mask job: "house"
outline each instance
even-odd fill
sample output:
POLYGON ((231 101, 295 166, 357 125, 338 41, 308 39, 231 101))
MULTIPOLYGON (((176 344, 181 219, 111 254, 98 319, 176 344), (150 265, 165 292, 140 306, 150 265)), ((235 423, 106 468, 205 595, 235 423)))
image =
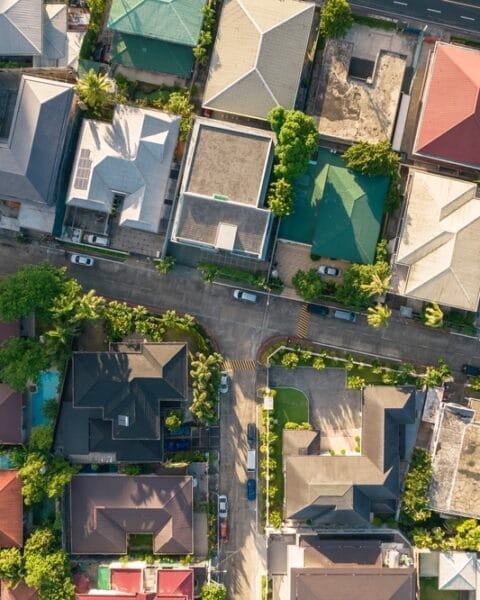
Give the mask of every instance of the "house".
POLYGON ((470 311, 476 311, 479 303, 480 285, 480 192, 474 183, 411 169, 406 190, 405 215, 402 221, 394 256, 392 286, 395 292, 404 296, 470 311))
POLYGON ((287 109, 294 109, 315 9, 314 3, 292 0, 262 0, 226 0, 223 6, 204 94, 203 107, 210 110, 224 112, 262 120, 266 120, 269 111, 279 105, 287 109))
POLYGON ((384 31, 380 33, 363 26, 356 25, 341 39, 329 39, 323 52, 318 101, 319 110, 318 129, 322 138, 350 143, 363 141, 375 143, 392 138, 404 76, 407 66, 407 57, 404 53, 406 36, 398 33, 388 34, 384 31))
POLYGON ((193 553, 193 481, 191 476, 160 476, 154 475, 132 476, 112 474, 92 474, 88 475, 74 475, 70 485, 70 552, 75 555, 123 555, 128 553, 130 535, 142 534, 151 536, 153 554, 183 555, 193 553))
POLYGON ((400 461, 404 454, 405 425, 415 423, 415 389, 408 386, 368 386, 361 391, 362 418, 361 425, 361 454, 332 455, 328 452, 321 452, 321 435, 319 430, 305 431, 283 430, 283 466, 285 478, 285 493, 284 518, 294 521, 309 521, 318 529, 335 527, 360 528, 369 527, 371 513, 395 514, 400 490, 400 461))
POLYGON ((20 479, 16 470, 2 470, 0 472, 0 548, 19 548, 23 546, 23 507, 22 484, 20 479))
POLYGON ((296 180, 294 187, 296 208, 294 214, 282 218, 279 234, 280 239, 298 243, 311 245, 311 251, 313 255, 345 260, 357 263, 370 264, 374 261, 376 248, 382 225, 385 198, 388 186, 388 177, 370 177, 348 169, 343 158, 320 147, 315 162, 310 164, 307 173, 296 180))
MULTIPOLYGON (((0 444, 22 444, 23 440, 22 430, 23 400, 22 394, 13 390, 6 384, 0 383, 0 444)), ((18 337, 20 333, 20 329, 18 321, 13 323, 0 323, 0 347, 9 337, 18 337)))
POLYGON ((5 582, 0 580, 0 600, 38 600, 38 594, 37 590, 29 587, 22 581, 14 588, 8 587, 5 582))
POLYGON ((92 589, 84 593, 77 593, 76 600, 94 600, 98 599, 113 600, 128 598, 139 600, 169 600, 174 598, 180 600, 194 600, 194 571, 190 568, 173 566, 169 568, 159 568, 155 566, 147 566, 143 563, 137 562, 132 566, 132 562, 125 566, 120 563, 111 563, 108 568, 101 566, 99 570, 108 570, 108 589, 92 589), (118 591, 118 596, 114 593, 118 591))
POLYGON ((161 413, 165 408, 178 407, 186 400, 188 391, 187 372, 187 345, 182 343, 144 343, 138 352, 75 352, 66 377, 59 420, 56 429, 55 450, 77 463, 102 462, 160 462, 163 456, 161 428, 161 413))
POLYGON ((230 254, 261 260, 265 260, 272 219, 271 213, 264 204, 273 158, 274 147, 273 134, 256 129, 208 119, 197 118, 195 122, 185 165, 180 195, 172 230, 171 242, 195 247, 212 252, 230 254))
POLYGON ((439 552, 438 581, 439 590, 445 591, 450 590, 455 590, 469 592, 480 592, 480 562, 477 557, 476 553, 470 552, 439 552))
POLYGON ((451 403, 443 403, 441 407, 432 448, 432 464, 433 474, 429 492, 430 506, 436 512, 457 517, 480 518, 480 486, 478 466, 480 459, 480 421, 476 409, 451 403))
POLYGON ((179 131, 180 118, 161 112, 117 104, 111 123, 87 119, 83 120, 66 201, 68 211, 86 211, 91 215, 98 213, 105 215, 107 221, 112 212, 118 212, 119 225, 143 231, 157 233, 162 219, 168 208, 165 203, 169 184, 170 171, 179 131))
POLYGON ((416 600, 416 573, 413 563, 413 554, 410 545, 400 534, 352 535, 337 536, 333 533, 329 535, 302 534, 293 539, 278 536, 272 537, 269 547, 269 571, 273 578, 274 600, 366 600, 416 600), (278 560, 278 555, 283 555, 283 560, 278 560))
MULTIPOLYGON (((18 88, 13 85, 8 91, 8 108, 0 117, 0 186, 2 193, 0 204, 0 228, 18 231, 22 228, 51 233, 55 217, 55 202, 57 198, 60 179, 60 170, 73 99, 73 86, 62 82, 23 75, 18 88)), ((7 72, 6 77, 11 78, 7 72)))
POLYGON ((419 121, 413 148, 413 157, 418 160, 425 160, 472 170, 480 170, 480 50, 441 42, 437 42, 431 54, 424 85, 419 121))
POLYGON ((0 5, 0 57, 29 66, 40 67, 65 66, 67 61, 67 4, 45 4, 40 0, 11 0, 0 5))
MULTIPOLYGON (((129 70, 150 71, 174 75, 184 80, 190 76, 194 62, 193 48, 197 45, 202 25, 203 15, 202 9, 206 4, 206 0, 140 0, 113 0, 108 21, 108 27, 113 33, 111 52, 111 62, 129 70)), ((137 72, 135 79, 143 79, 137 72)))

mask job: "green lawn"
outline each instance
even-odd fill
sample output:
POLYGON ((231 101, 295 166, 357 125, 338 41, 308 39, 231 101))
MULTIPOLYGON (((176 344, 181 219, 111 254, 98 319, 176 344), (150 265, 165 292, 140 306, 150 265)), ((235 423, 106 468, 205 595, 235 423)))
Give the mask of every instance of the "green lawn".
POLYGON ((273 445, 273 457, 276 461, 275 478, 275 484, 278 489, 278 502, 271 502, 271 510, 278 510, 281 514, 284 494, 284 485, 282 465, 282 431, 285 424, 289 421, 300 423, 308 421, 308 399, 306 395, 299 390, 291 388, 275 388, 277 392, 274 401, 274 407, 273 416, 276 421, 275 430, 279 437, 279 442, 273 445))
POLYGON ((457 600, 461 597, 457 591, 438 591, 438 578, 420 578, 420 600, 457 600))
POLYGON ((134 534, 128 534, 128 547, 129 551, 144 550, 151 552, 153 547, 153 533, 138 533, 134 534))

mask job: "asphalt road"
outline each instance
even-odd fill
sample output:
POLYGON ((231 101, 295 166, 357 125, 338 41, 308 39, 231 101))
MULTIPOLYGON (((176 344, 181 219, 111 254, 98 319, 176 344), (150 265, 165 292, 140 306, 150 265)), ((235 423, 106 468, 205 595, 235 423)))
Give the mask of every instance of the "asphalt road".
POLYGON ((408 21, 410 17, 423 24, 434 23, 449 27, 480 33, 480 0, 352 0, 351 5, 354 9, 358 7, 372 10, 383 14, 401 17, 408 21))

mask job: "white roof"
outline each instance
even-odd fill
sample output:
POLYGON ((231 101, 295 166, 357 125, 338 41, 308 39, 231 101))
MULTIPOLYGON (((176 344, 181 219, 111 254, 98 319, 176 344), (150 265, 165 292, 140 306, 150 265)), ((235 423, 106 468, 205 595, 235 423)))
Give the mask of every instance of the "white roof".
POLYGON ((67 197, 67 204, 110 214, 115 193, 125 194, 119 224, 146 231, 157 233, 164 210, 164 202, 168 184, 171 165, 179 131, 180 118, 159 111, 143 109, 129 106, 117 105, 112 123, 89 120, 83 121, 67 197))
POLYGON ((42 58, 42 66, 48 66, 50 60, 53 66, 57 66, 56 61, 63 64, 67 56, 67 8, 66 4, 46 4, 45 9, 46 15, 44 33, 44 46, 42 58))
POLYGON ((408 266, 408 273, 398 292, 405 295, 424 300, 471 311, 477 311, 480 291, 480 198, 476 197, 477 187, 474 183, 418 171, 411 173, 408 189, 408 203, 404 218, 396 260, 396 264, 408 266))
POLYGON ((438 584, 439 590, 454 590, 475 591, 477 588, 477 582, 478 564, 476 554, 472 552, 442 552, 439 556, 439 571, 438 584))
POLYGON ((268 112, 280 104, 289 110, 294 107, 315 8, 312 3, 287 0, 226 0, 223 7, 206 86, 203 105, 207 108, 265 120, 268 112))
POLYGON ((42 52, 43 20, 43 5, 42 0, 0 0, 0 55, 7 56, 23 55, 30 56, 40 55, 42 52))

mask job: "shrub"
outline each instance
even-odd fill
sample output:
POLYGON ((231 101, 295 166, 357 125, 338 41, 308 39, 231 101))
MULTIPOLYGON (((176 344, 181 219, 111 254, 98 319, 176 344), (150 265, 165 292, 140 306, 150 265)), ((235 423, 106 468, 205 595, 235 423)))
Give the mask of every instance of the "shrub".
POLYGON ((359 376, 353 375, 352 375, 347 378, 347 388, 350 389, 362 389, 365 385, 365 379, 359 376))
POLYGON ((320 31, 323 36, 329 38, 334 38, 343 37, 353 24, 353 19, 349 3, 345 0, 327 0, 325 3, 321 12, 320 27, 320 31))
POLYGON ((297 354, 294 352, 288 352, 283 355, 283 356, 281 360, 281 365, 284 367, 288 368, 293 369, 297 367, 299 362, 299 358, 297 354))
POLYGON ((283 522, 282 517, 279 511, 274 510, 270 512, 269 516, 270 526, 276 529, 282 528, 281 527, 283 522))
POLYGON ((429 503, 428 492, 432 475, 431 455, 426 450, 415 448, 413 453, 412 460, 409 471, 405 479, 404 490, 402 501, 402 521, 405 523, 416 523, 425 521, 430 518, 431 514, 429 507, 429 503))
POLYGON ((296 291, 300 297, 307 301, 313 301, 319 298, 325 289, 325 284, 318 273, 316 269, 311 269, 308 271, 299 270, 292 278, 292 283, 296 291))
POLYGON ((138 476, 138 475, 142 474, 142 469, 141 465, 137 464, 127 464, 123 466, 122 467, 122 472, 127 475, 130 476, 138 476))
POLYGON ((180 416, 179 416, 177 412, 170 412, 165 419, 165 425, 169 431, 172 431, 179 428, 182 424, 182 420, 180 416))
POLYGON ((156 260, 155 263, 156 268, 160 274, 166 274, 172 270, 175 264, 175 258, 171 256, 166 256, 165 258, 156 260))

